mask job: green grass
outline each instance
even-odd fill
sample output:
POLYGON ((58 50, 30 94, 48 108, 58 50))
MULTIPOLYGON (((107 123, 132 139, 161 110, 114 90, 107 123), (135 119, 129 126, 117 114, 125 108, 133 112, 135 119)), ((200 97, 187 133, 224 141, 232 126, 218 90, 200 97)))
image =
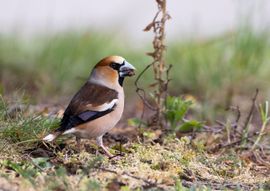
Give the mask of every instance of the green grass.
MULTIPOLYGON (((151 60, 144 53, 151 50, 150 41, 144 43, 145 45, 138 47, 130 40, 104 33, 92 32, 79 32, 73 31, 50 35, 37 36, 25 39, 15 35, 0 35, 0 59, 1 75, 6 76, 2 73, 15 73, 18 77, 19 85, 25 85, 28 79, 41 93, 50 94, 53 92, 70 92, 81 84, 85 78, 87 78, 94 64, 102 58, 108 55, 117 54, 122 55, 135 65, 139 73, 151 60)), ((210 98, 219 99, 222 94, 225 100, 230 99, 230 91, 234 94, 245 93, 250 93, 257 87, 267 93, 268 77, 270 70, 270 66, 268 62, 270 55, 269 39, 268 31, 260 32, 255 32, 248 27, 242 27, 235 32, 226 34, 210 39, 190 39, 186 40, 178 39, 167 43, 168 46, 166 56, 167 63, 173 65, 172 75, 173 81, 171 87, 171 91, 178 93, 185 93, 194 95, 199 97, 199 99, 206 100, 210 98)), ((143 79, 143 83, 151 81, 151 72, 148 72, 143 79)))
MULTIPOLYGON (((26 41, 18 37, 8 36, 4 36, 0 37, 0 59, 1 73, 8 71, 17 75, 26 76, 22 79, 27 79, 31 75, 33 86, 37 87, 41 92, 46 94, 54 92, 71 92, 74 87, 78 87, 88 76, 93 66, 102 58, 106 56, 119 54, 124 56, 132 63, 141 69, 142 67, 141 63, 146 63, 147 58, 143 56, 144 52, 137 51, 131 48, 132 44, 123 42, 123 44, 119 43, 119 39, 114 39, 107 34, 99 34, 96 32, 68 32, 60 34, 34 37, 26 41)), ((22 81, 19 85, 25 85, 22 81)))
POLYGON ((0 143, 1 147, 0 149, 3 154, 2 154, 0 158, 2 159, 13 154, 21 154, 26 150, 36 148, 40 143, 41 138, 43 137, 54 129, 58 127, 59 123, 59 119, 52 117, 46 117, 42 115, 38 114, 34 114, 21 111, 16 111, 15 109, 11 112, 10 108, 12 108, 0 95, 0 135, 1 139, 0 143))
POLYGON ((232 87, 237 93, 242 92, 247 92, 251 90, 255 87, 259 87, 263 88, 265 84, 265 80, 269 79, 270 66, 269 63, 270 56, 269 33, 264 32, 256 33, 247 28, 243 28, 234 33, 229 33, 213 39, 207 40, 197 40, 193 41, 191 40, 187 43, 173 43, 169 48, 167 58, 168 62, 173 64, 179 75, 175 76, 175 81, 182 89, 187 90, 196 95, 201 95, 202 98, 207 99, 214 94, 217 94, 218 90, 227 91, 232 87))
MULTIPOLYGON (((177 89, 171 91, 190 93, 206 98, 218 89, 232 85, 238 87, 244 82, 253 82, 246 87, 241 87, 241 90, 250 90, 254 85, 258 85, 264 80, 270 78, 268 74, 270 67, 268 63, 270 49, 269 42, 269 33, 265 32, 253 32, 250 28, 244 27, 233 33, 229 33, 218 37, 207 40, 201 40, 193 39, 185 40, 177 39, 172 42, 168 42, 167 55, 167 63, 173 64, 173 70, 172 74, 174 83, 178 85, 177 89)), ((45 36, 38 36, 28 39, 24 39, 14 35, 0 35, 0 66, 17 73, 32 72, 36 74, 33 78, 47 83, 42 87, 43 84, 37 84, 41 89, 49 87, 57 90, 65 85, 75 81, 74 86, 78 85, 81 79, 77 78, 86 78, 95 63, 105 56, 115 54, 119 54, 124 56, 140 70, 151 61, 145 54, 146 51, 151 51, 150 42, 141 48, 133 47, 132 42, 128 40, 124 40, 120 41, 119 36, 114 38, 110 35, 105 33, 89 32, 76 32, 74 31, 45 36)))
POLYGON ((246 103, 254 93, 256 88, 259 88, 261 97, 267 100, 270 98, 268 92, 270 85, 270 66, 269 62, 270 58, 269 33, 268 31, 254 33, 249 27, 244 27, 235 32, 226 34, 207 40, 191 40, 180 43, 176 42, 169 44, 167 55, 167 62, 173 64, 173 78, 171 91, 177 94, 191 94, 201 101, 201 105, 202 111, 207 110, 203 117, 206 117, 211 119, 215 118, 220 109, 224 109, 231 105, 238 105, 246 108, 246 103))
MULTIPOLYGON (((181 95, 186 94, 194 96, 200 103, 202 118, 206 118, 212 119, 222 110, 230 105, 245 105, 244 100, 248 100, 257 87, 260 89, 260 96, 267 100, 269 99, 268 90, 270 86, 270 66, 269 62, 270 56, 269 35, 269 31, 255 32, 250 27, 241 27, 236 31, 208 39, 177 39, 167 42, 167 46, 166 60, 168 64, 172 64, 173 68, 171 74, 172 82, 170 86, 170 92, 174 95, 181 95), (204 113, 205 109, 209 112, 204 113)), ((133 42, 126 37, 112 36, 111 34, 94 31, 86 31, 84 32, 72 31, 49 35, 39 35, 26 39, 14 34, 8 35, 0 35, 0 75, 1 79, 0 84, 0 93, 12 93, 18 91, 22 91, 25 95, 30 97, 32 102, 41 97, 45 99, 49 96, 50 98, 73 94, 88 76, 93 66, 102 58, 108 55, 118 54, 123 56, 129 60, 137 68, 139 73, 152 60, 144 54, 152 50, 150 40, 147 44, 136 47, 133 42)), ((135 88, 133 84, 135 78, 126 80, 127 98, 134 96, 134 92, 135 88)), ((144 87, 153 82, 151 70, 142 78, 141 83, 144 87)))

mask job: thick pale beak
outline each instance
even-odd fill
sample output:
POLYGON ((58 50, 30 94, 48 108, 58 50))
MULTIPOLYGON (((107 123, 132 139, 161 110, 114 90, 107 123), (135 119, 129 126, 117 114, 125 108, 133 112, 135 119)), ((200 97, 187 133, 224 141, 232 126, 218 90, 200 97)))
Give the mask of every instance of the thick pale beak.
POLYGON ((121 66, 119 70, 120 73, 118 74, 122 77, 131 76, 135 75, 135 72, 136 68, 132 65, 126 61, 124 61, 124 65, 121 66))

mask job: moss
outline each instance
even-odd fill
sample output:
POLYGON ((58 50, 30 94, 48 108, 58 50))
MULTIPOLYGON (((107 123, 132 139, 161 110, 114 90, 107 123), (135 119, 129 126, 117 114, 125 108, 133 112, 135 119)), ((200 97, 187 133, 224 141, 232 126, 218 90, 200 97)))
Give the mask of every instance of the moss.
MULTIPOLYGON (((226 189, 224 183, 231 185, 235 188, 260 188, 267 188, 268 184, 269 178, 262 173, 257 173, 261 170, 253 166, 242 160, 233 149, 221 154, 210 155, 203 151, 198 152, 198 148, 194 147, 194 143, 187 137, 177 138, 175 134, 170 134, 164 137, 162 145, 157 143, 153 144, 152 137, 148 137, 151 141, 146 140, 146 143, 130 142, 123 145, 122 149, 126 151, 124 156, 110 160, 103 155, 96 155, 93 151, 98 148, 89 141, 83 141, 86 149, 80 152, 76 151, 75 141, 72 139, 67 140, 63 139, 56 144, 46 145, 46 149, 54 154, 50 157, 42 157, 36 158, 30 156, 31 148, 42 149, 41 145, 38 139, 55 127, 58 119, 51 119, 45 116, 35 117, 21 115, 20 117, 12 119, 1 117, 0 122, 6 125, 0 135, 0 144, 2 147, 0 159, 0 175, 6 178, 12 185, 15 180, 19 185, 20 190, 109 190, 109 188, 116 188, 119 190, 144 190, 149 189, 156 190, 190 190, 183 186, 187 181, 192 184, 197 183, 191 190, 208 190, 212 188, 226 189), (32 139, 36 141, 27 142, 32 139), (64 143, 64 147, 60 146, 64 143)), ((116 152, 120 149, 117 143, 112 149, 116 152)), ((3 108, 1 112, 4 113, 3 108)))

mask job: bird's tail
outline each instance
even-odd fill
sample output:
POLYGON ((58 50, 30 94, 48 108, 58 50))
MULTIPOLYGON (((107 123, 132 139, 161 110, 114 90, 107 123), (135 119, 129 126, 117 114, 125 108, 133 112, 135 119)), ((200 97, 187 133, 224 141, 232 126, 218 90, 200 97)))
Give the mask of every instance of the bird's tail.
POLYGON ((46 136, 41 140, 45 141, 50 142, 54 140, 60 135, 61 135, 61 132, 56 131, 56 132, 50 134, 46 136))

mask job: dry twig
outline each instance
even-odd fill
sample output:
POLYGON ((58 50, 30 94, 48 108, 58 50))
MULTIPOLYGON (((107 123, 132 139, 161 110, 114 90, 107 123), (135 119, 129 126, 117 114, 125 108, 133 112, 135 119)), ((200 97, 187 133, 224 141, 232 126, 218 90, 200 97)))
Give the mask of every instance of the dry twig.
MULTIPOLYGON (((165 26, 166 22, 170 17, 166 9, 166 0, 156 0, 158 7, 158 11, 155 15, 151 23, 147 25, 144 31, 148 31, 152 30, 154 33, 154 39, 152 43, 154 51, 146 54, 153 58, 153 62, 145 67, 145 68, 138 76, 135 82, 136 90, 137 93, 147 107, 152 110, 156 112, 152 120, 152 125, 163 126, 163 117, 162 115, 164 111, 164 104, 167 94, 169 79, 169 72, 172 67, 165 64, 164 58, 165 44, 164 46, 165 34, 165 26), (154 77, 155 81, 154 85, 156 88, 154 91, 154 98, 155 105, 150 104, 146 99, 146 95, 145 90, 138 85, 139 81, 143 75, 151 66, 154 72, 154 77)), ((144 111, 142 115, 143 118, 144 111)))
POLYGON ((256 101, 259 91, 260 90, 256 89, 256 92, 253 98, 252 99, 252 105, 247 117, 244 124, 243 129, 243 133, 241 139, 242 144, 245 144, 248 137, 249 129, 249 124, 251 120, 252 115, 254 111, 256 103, 256 101))
POLYGON ((118 175, 123 175, 121 176, 125 175, 134 179, 143 181, 146 185, 153 187, 157 187, 159 185, 156 183, 143 178, 130 174, 127 172, 123 172, 119 174, 118 172, 110 169, 99 167, 96 169, 103 171, 112 173, 118 175))

